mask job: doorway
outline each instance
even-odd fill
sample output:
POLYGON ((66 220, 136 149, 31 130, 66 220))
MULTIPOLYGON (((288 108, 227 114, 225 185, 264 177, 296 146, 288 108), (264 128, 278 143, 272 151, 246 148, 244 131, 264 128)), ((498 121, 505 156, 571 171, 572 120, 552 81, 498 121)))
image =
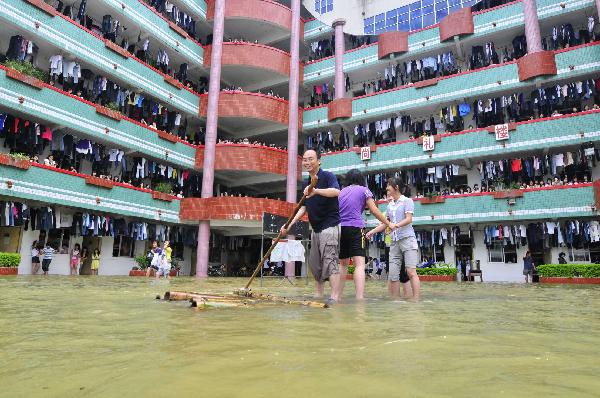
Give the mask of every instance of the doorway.
POLYGON ((84 236, 82 242, 82 250, 87 247, 88 253, 86 260, 80 265, 80 275, 91 275, 91 262, 92 254, 95 249, 101 249, 101 238, 93 236, 84 236))
POLYGON ((473 251, 473 247, 472 238, 470 233, 464 234, 460 233, 456 238, 455 253, 455 259, 456 265, 459 269, 461 273, 463 282, 467 280, 467 267, 468 263, 472 268, 473 251))

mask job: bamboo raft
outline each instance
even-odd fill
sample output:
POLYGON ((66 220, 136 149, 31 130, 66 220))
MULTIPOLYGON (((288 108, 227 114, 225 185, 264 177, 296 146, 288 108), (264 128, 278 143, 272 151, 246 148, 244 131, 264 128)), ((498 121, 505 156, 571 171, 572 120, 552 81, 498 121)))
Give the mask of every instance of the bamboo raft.
POLYGON ((244 289, 239 289, 230 294, 226 295, 206 293, 175 291, 169 291, 165 292, 163 299, 167 301, 189 301, 192 307, 198 309, 221 308, 238 308, 261 304, 274 303, 297 305, 315 308, 329 308, 328 304, 309 300, 300 300, 283 297, 274 296, 270 294, 259 293, 244 289))
MULTIPOLYGON (((252 292, 249 288, 256 275, 277 244, 284 236, 283 230, 287 230, 294 217, 303 205, 308 194, 305 192, 280 232, 273 241, 271 246, 258 263, 252 275, 244 288, 234 291, 233 294, 225 295, 193 292, 167 291, 164 295, 164 300, 169 301, 189 301, 192 307, 199 309, 217 308, 227 308, 246 307, 252 304, 276 303, 298 305, 316 308, 329 308, 328 304, 314 301, 292 299, 285 297, 280 297, 267 294, 252 292)), ((311 181, 306 192, 311 192, 317 182, 317 176, 311 176, 311 181)))

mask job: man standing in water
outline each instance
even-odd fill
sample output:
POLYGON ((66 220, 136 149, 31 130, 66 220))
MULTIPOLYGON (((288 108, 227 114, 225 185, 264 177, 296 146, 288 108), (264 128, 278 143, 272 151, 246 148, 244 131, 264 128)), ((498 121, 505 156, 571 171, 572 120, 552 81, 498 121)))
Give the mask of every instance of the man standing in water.
MULTIPOLYGON (((412 220, 414 211, 414 204, 411 198, 406 197, 402 194, 404 187, 399 179, 393 177, 388 179, 386 188, 388 197, 392 197, 387 206, 387 217, 394 225, 392 233, 392 242, 390 250, 389 269, 388 281, 389 279, 390 294, 394 297, 399 296, 400 286, 400 272, 403 259, 409 277, 414 300, 418 300, 420 296, 420 281, 416 271, 418 263, 418 245, 412 224, 412 220)), ((374 234, 383 231, 387 226, 383 223, 372 230, 368 232, 366 236, 370 239, 374 234)))
POLYGON ((321 169, 320 155, 314 150, 307 150, 303 156, 302 162, 304 169, 308 172, 310 177, 305 183, 304 193, 306 197, 304 204, 290 223, 287 230, 282 227, 280 231, 284 234, 307 212, 312 229, 309 264, 317 285, 316 297, 322 297, 324 293, 324 282, 329 280, 332 291, 330 300, 338 301, 338 296, 340 279, 338 262, 339 258, 340 220, 338 198, 340 190, 336 177, 330 172, 321 169), (317 183, 312 191, 308 192, 309 179, 314 176, 318 178, 317 183))

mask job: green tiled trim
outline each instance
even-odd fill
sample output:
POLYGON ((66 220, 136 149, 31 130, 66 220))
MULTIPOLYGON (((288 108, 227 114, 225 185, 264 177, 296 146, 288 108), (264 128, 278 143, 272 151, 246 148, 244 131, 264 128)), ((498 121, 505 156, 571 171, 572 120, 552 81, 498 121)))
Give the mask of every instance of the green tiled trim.
POLYGON ((203 48, 188 38, 184 38, 170 28, 168 22, 159 17, 151 10, 139 2, 141 0, 101 0, 114 10, 117 15, 121 13, 127 15, 133 20, 137 22, 142 30, 151 34, 156 39, 181 54, 193 65, 203 66, 203 48), (125 8, 121 7, 125 4, 125 8))
POLYGON ((95 107, 71 97, 47 88, 39 90, 6 77, 5 71, 0 69, 0 105, 14 111, 21 112, 31 117, 69 128, 74 131, 83 133, 91 139, 113 142, 115 146, 126 150, 138 152, 144 155, 163 160, 179 167, 190 168, 195 165, 195 148, 184 144, 180 142, 174 143, 160 139, 155 132, 124 119, 119 122, 96 113, 95 107), (165 159, 165 150, 169 150, 169 156, 165 159), (19 103, 19 96, 24 99, 23 104, 19 103), (109 127, 109 134, 106 133, 105 127, 109 127))
POLYGON ((307 41, 324 34, 333 32, 333 28, 327 25, 316 19, 304 23, 304 39, 307 41))
POLYGON ((400 144, 379 146, 376 151, 371 153, 371 159, 366 167, 359 156, 356 152, 344 152, 322 156, 322 162, 323 168, 337 174, 343 174, 355 167, 365 172, 375 172, 383 170, 391 170, 403 167, 417 167, 434 163, 455 161, 467 158, 474 158, 498 155, 510 156, 515 153, 542 148, 550 148, 578 144, 591 141, 600 141, 600 112, 594 112, 571 117, 564 117, 546 120, 533 123, 519 124, 516 131, 510 132, 510 139, 503 145, 495 140, 495 135, 483 130, 469 133, 444 136, 436 145, 431 158, 428 153, 423 152, 422 147, 414 141, 400 144), (584 132, 584 138, 579 134, 584 132))
MULTIPOLYGON (((475 32, 469 39, 484 37, 491 34, 496 34, 504 30, 524 24, 522 3, 516 3, 510 5, 474 15, 474 28, 475 32), (496 23, 495 28, 491 23, 496 23)), ((409 51, 406 59, 417 57, 423 52, 438 49, 449 48, 455 44, 439 43, 439 27, 434 27, 409 35, 409 51)), ((593 6, 594 0, 542 0, 537 2, 539 20, 541 20, 593 6), (560 7, 561 2, 566 5, 564 9, 560 7)), ((350 71, 369 66, 378 64, 383 68, 388 64, 389 60, 379 61, 377 55, 377 45, 349 52, 344 53, 344 71, 350 71)), ((335 70, 334 58, 330 58, 306 65, 304 71, 304 83, 308 84, 321 79, 334 76, 335 70)))
MULTIPOLYGON (((413 225, 441 225, 467 223, 502 222, 507 223, 515 221, 546 219, 566 219, 595 216, 596 212, 590 208, 594 202, 594 195, 592 186, 587 187, 541 190, 525 192, 523 198, 516 198, 516 205, 508 205, 507 200, 496 199, 491 195, 472 196, 447 198, 444 203, 436 204, 421 205, 419 200, 415 200, 415 210, 413 218, 413 225)), ((376 226, 379 222, 372 216, 368 216, 368 226, 376 226)), ((380 204, 379 209, 385 212, 387 204, 380 204)))
POLYGON ((55 205, 62 205, 84 210, 134 217, 142 219, 175 223, 179 223, 179 212, 180 200, 169 202, 153 199, 150 193, 118 186, 108 189, 86 184, 85 179, 81 177, 37 167, 30 167, 28 171, 0 165, 0 173, 2 177, 0 181, 0 195, 18 200, 32 200, 55 205), (12 187, 8 188, 7 181, 12 182, 12 187))
MULTIPOLYGON (((180 2, 186 5, 194 14, 197 17, 204 21, 206 20, 207 5, 205 0, 180 0, 180 2)), ((198 22, 200 21, 195 21, 198 22)))
MULTIPOLYGON (((357 123, 364 119, 380 116, 389 115, 396 112, 402 112, 425 105, 438 104, 446 104, 453 101, 480 95, 488 95, 508 90, 517 91, 533 85, 535 81, 519 82, 517 63, 511 63, 474 72, 462 74, 443 79, 435 85, 419 89, 411 87, 389 91, 356 99, 352 103, 353 116, 347 123, 357 123)), ((537 78, 544 84, 548 84, 560 79, 577 77, 592 72, 597 71, 600 66, 600 45, 578 47, 572 50, 557 53, 555 57, 558 71, 558 75, 544 78, 537 78), (574 70, 570 70, 569 65, 575 65, 574 70)), ((303 126, 305 131, 329 127, 334 124, 327 121, 327 106, 306 110, 303 114, 303 126)))
MULTIPOLYGON (((199 97, 188 90, 176 88, 164 81, 164 77, 131 58, 126 59, 105 47, 105 42, 90 34, 85 34, 80 28, 59 16, 53 17, 43 12, 39 9, 22 0, 5 0, 0 8, 0 22, 5 24, 5 28, 15 27, 25 31, 25 35, 40 44, 50 43, 62 51, 94 65, 107 75, 117 77, 142 90, 151 94, 161 101, 183 111, 188 114, 197 115, 199 110, 199 97), (36 21, 39 27, 36 29, 36 21)), ((139 3, 137 7, 145 7, 139 3)))

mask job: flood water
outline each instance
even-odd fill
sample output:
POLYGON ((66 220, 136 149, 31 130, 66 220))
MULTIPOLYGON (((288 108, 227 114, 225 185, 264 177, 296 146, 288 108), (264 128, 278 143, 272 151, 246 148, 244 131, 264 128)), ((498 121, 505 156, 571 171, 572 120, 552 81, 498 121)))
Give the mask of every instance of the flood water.
MULTIPOLYGON (((386 300, 384 282, 367 282, 368 301, 357 303, 351 299, 352 285, 347 285, 345 302, 325 310, 286 305, 270 305, 251 308, 233 308, 198 311, 190 308, 187 303, 156 301, 155 296, 171 289, 229 293, 245 284, 246 279, 210 279, 203 281, 187 278, 159 281, 128 277, 0 277, 0 397, 299 397, 598 397, 600 384, 600 287, 589 286, 423 283, 422 303, 386 300)), ((309 297, 314 287, 300 280, 295 287, 271 279, 262 287, 255 281, 254 290, 289 296, 309 297)))

